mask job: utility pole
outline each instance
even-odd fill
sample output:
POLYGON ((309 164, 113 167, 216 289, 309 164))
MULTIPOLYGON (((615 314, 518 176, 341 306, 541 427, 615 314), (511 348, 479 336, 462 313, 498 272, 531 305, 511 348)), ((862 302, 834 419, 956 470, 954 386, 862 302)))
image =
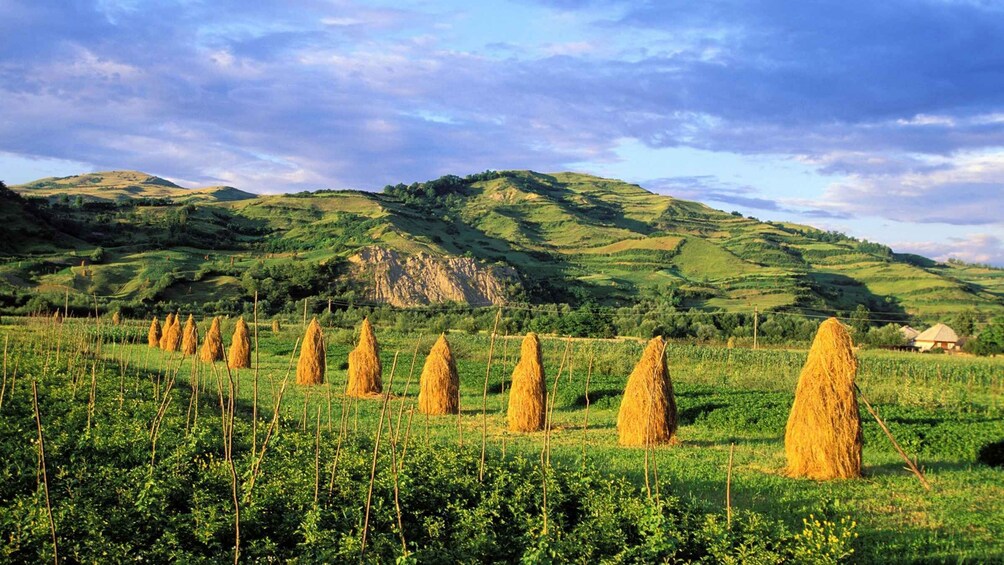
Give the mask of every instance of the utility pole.
POLYGON ((754 305, 754 317, 753 340, 753 349, 756 350, 758 349, 758 309, 756 305, 754 305))

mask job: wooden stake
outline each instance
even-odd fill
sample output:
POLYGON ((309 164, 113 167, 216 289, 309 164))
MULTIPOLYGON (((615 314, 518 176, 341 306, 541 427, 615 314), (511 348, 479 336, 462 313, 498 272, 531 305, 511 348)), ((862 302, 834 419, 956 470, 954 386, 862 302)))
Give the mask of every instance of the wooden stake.
POLYGON ((726 501, 727 523, 728 528, 731 529, 732 512, 731 511, 731 485, 733 462, 734 448, 735 444, 733 441, 730 445, 727 471, 726 494, 726 501))
POLYGON ((387 406, 389 402, 390 392, 393 382, 399 351, 395 353, 390 378, 385 392, 381 410, 380 419, 378 423, 377 433, 375 438, 371 469, 371 473, 365 509, 364 526, 362 534, 360 556, 360 561, 362 561, 366 548, 369 520, 376 473, 379 447, 387 406))
POLYGON ((38 454, 41 467, 48 519, 51 533, 54 553, 53 557, 55 565, 58 565, 58 549, 55 526, 51 507, 47 477, 47 472, 45 459, 44 442, 39 409, 38 405, 37 384, 34 378, 32 382, 33 405, 38 434, 38 454))
POLYGON ((855 388, 867 410, 877 422, 900 456, 906 463, 909 470, 914 473, 926 490, 931 491, 931 486, 923 474, 914 462, 909 458, 896 441, 888 428, 870 404, 856 383, 855 388))

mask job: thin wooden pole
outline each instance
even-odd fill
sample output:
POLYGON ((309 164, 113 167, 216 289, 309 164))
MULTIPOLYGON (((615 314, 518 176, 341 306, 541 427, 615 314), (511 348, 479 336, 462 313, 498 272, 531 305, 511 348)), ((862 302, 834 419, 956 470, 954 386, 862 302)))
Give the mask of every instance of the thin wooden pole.
POLYGON ((931 491, 931 486, 923 474, 913 461, 906 454, 896 441, 888 428, 878 414, 873 408, 856 383, 855 388, 862 401, 863 401, 867 410, 877 422, 900 456, 906 463, 909 470, 914 473, 926 490, 931 491))
POLYGON ((726 502, 727 524, 728 528, 731 529, 732 514, 731 507, 731 486, 733 463, 734 448, 735 444, 733 441, 730 445, 727 470, 726 493, 726 502))
POLYGON ((45 457, 43 433, 38 404, 37 386, 36 382, 33 378, 32 383, 33 405, 38 434, 38 453, 41 466, 46 506, 53 546, 54 556, 53 554, 54 563, 58 565, 58 549, 55 526, 51 507, 45 457))
POLYGON ((384 396, 381 412, 374 444, 370 478, 365 509, 364 526, 362 534, 360 554, 360 560, 362 560, 366 549, 369 520, 377 466, 379 447, 382 434, 383 426, 397 363, 398 356, 400 352, 395 352, 390 378, 384 396))

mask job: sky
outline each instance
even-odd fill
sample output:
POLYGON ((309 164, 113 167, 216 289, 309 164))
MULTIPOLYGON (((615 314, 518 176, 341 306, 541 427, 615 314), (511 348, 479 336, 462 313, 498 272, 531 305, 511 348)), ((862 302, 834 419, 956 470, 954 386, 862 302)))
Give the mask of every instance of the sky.
POLYGON ((493 170, 575 171, 636 182, 647 189, 767 220, 796 221, 891 245, 897 251, 1004 266, 1004 3, 973 0, 704 1, 636 0, 388 1, 300 0, 249 2, 238 0, 0 0, 0 178, 11 185, 43 177, 116 169, 142 170, 188 186, 224 184, 259 193, 338 188, 379 190, 385 185, 493 170))

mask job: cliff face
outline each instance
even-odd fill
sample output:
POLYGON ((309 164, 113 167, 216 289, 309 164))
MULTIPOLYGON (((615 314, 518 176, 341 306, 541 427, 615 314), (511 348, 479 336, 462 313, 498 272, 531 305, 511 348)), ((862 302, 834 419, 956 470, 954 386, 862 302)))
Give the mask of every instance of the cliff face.
POLYGON ((426 254, 406 255, 379 247, 368 247, 349 258, 356 279, 364 283, 368 290, 368 299, 400 307, 449 302, 462 302, 474 305, 490 305, 503 303, 506 298, 506 286, 517 279, 517 272, 512 268, 485 264, 468 257, 434 257, 426 254))

